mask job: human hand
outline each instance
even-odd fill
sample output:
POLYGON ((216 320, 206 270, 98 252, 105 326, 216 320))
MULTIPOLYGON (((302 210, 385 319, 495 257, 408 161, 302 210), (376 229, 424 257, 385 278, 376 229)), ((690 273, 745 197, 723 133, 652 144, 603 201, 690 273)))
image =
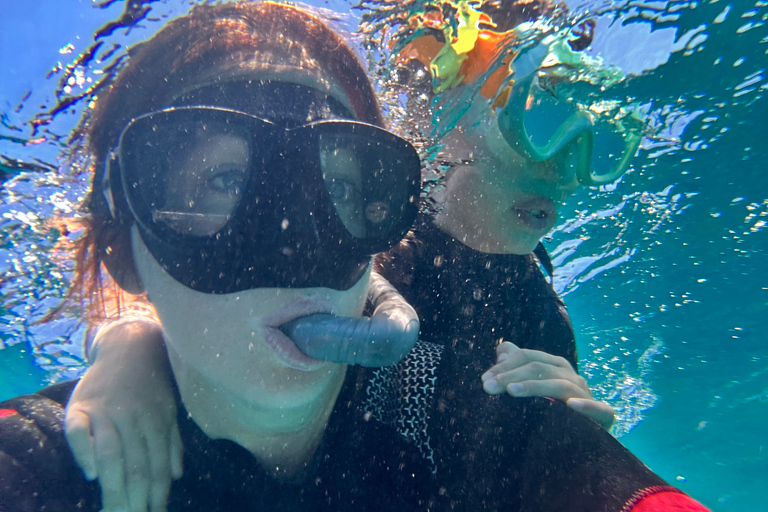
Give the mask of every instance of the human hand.
POLYGON ((491 395, 505 392, 515 397, 547 397, 563 401, 571 408, 593 419, 607 430, 614 422, 614 412, 612 407, 607 403, 594 400, 584 378, 577 373, 566 359, 542 351, 522 349, 509 342, 503 342, 497 346, 497 363, 482 376, 484 390, 491 395))
POLYGON ((110 325, 97 334, 98 352, 93 363, 75 388, 66 408, 65 425, 66 438, 73 454, 88 480, 98 479, 102 490, 102 511, 164 512, 172 480, 182 476, 182 444, 177 424, 175 396, 172 389, 170 368, 160 325, 145 319, 129 318, 110 325))

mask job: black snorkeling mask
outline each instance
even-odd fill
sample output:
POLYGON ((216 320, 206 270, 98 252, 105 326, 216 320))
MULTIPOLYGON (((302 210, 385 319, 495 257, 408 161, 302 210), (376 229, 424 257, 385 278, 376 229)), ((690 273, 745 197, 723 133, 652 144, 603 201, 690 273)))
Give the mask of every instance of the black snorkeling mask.
POLYGON ((199 292, 221 294, 268 287, 293 288, 323 287, 345 291, 361 279, 373 254, 389 249, 404 236, 416 217, 420 185, 420 160, 410 143, 376 126, 348 120, 323 120, 286 128, 265 119, 234 110, 205 106, 180 106, 136 117, 123 129, 117 146, 107 160, 101 188, 113 217, 136 224, 150 253, 175 280, 199 292))

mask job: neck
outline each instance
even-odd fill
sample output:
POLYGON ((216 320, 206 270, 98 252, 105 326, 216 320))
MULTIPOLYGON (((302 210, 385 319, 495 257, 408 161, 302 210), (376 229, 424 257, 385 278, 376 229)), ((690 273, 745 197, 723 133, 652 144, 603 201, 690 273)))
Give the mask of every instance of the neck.
POLYGON ((269 407, 253 403, 244 395, 222 387, 184 362, 175 350, 169 345, 169 356, 180 394, 185 407, 192 418, 208 437, 215 439, 228 439, 248 449, 256 458, 265 470, 278 478, 296 478, 310 461, 321 439, 346 375, 346 367, 340 365, 339 369, 311 399, 301 405, 288 407, 269 407))

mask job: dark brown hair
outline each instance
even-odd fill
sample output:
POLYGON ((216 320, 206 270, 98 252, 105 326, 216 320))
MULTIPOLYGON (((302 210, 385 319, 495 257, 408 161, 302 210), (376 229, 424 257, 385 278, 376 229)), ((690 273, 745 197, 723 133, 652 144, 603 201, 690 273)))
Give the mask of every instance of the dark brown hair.
POLYGON ((153 37, 132 50, 127 64, 104 95, 98 99, 89 123, 88 146, 95 163, 94 183, 89 224, 77 253, 76 278, 72 293, 91 306, 91 314, 100 317, 118 310, 123 291, 140 294, 142 286, 135 272, 130 245, 130 226, 113 219, 102 206, 98 183, 104 163, 125 125, 134 117, 166 107, 173 98, 195 86, 226 81, 236 69, 268 69, 274 62, 316 70, 340 86, 357 120, 383 127, 383 119, 374 93, 363 67, 348 45, 316 16, 296 7, 269 2, 238 2, 225 4, 197 6, 187 15, 171 21, 153 37), (102 284, 101 263, 106 265, 111 275, 123 290, 102 284))

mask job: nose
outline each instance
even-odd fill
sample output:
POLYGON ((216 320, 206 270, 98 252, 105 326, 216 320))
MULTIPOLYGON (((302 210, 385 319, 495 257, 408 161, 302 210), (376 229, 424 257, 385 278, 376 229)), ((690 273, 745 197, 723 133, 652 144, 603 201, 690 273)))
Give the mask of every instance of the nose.
POLYGON ((529 161, 527 164, 534 178, 543 182, 548 187, 564 191, 567 191, 565 195, 571 194, 579 184, 577 177, 575 159, 557 156, 547 161, 539 162, 529 161))

